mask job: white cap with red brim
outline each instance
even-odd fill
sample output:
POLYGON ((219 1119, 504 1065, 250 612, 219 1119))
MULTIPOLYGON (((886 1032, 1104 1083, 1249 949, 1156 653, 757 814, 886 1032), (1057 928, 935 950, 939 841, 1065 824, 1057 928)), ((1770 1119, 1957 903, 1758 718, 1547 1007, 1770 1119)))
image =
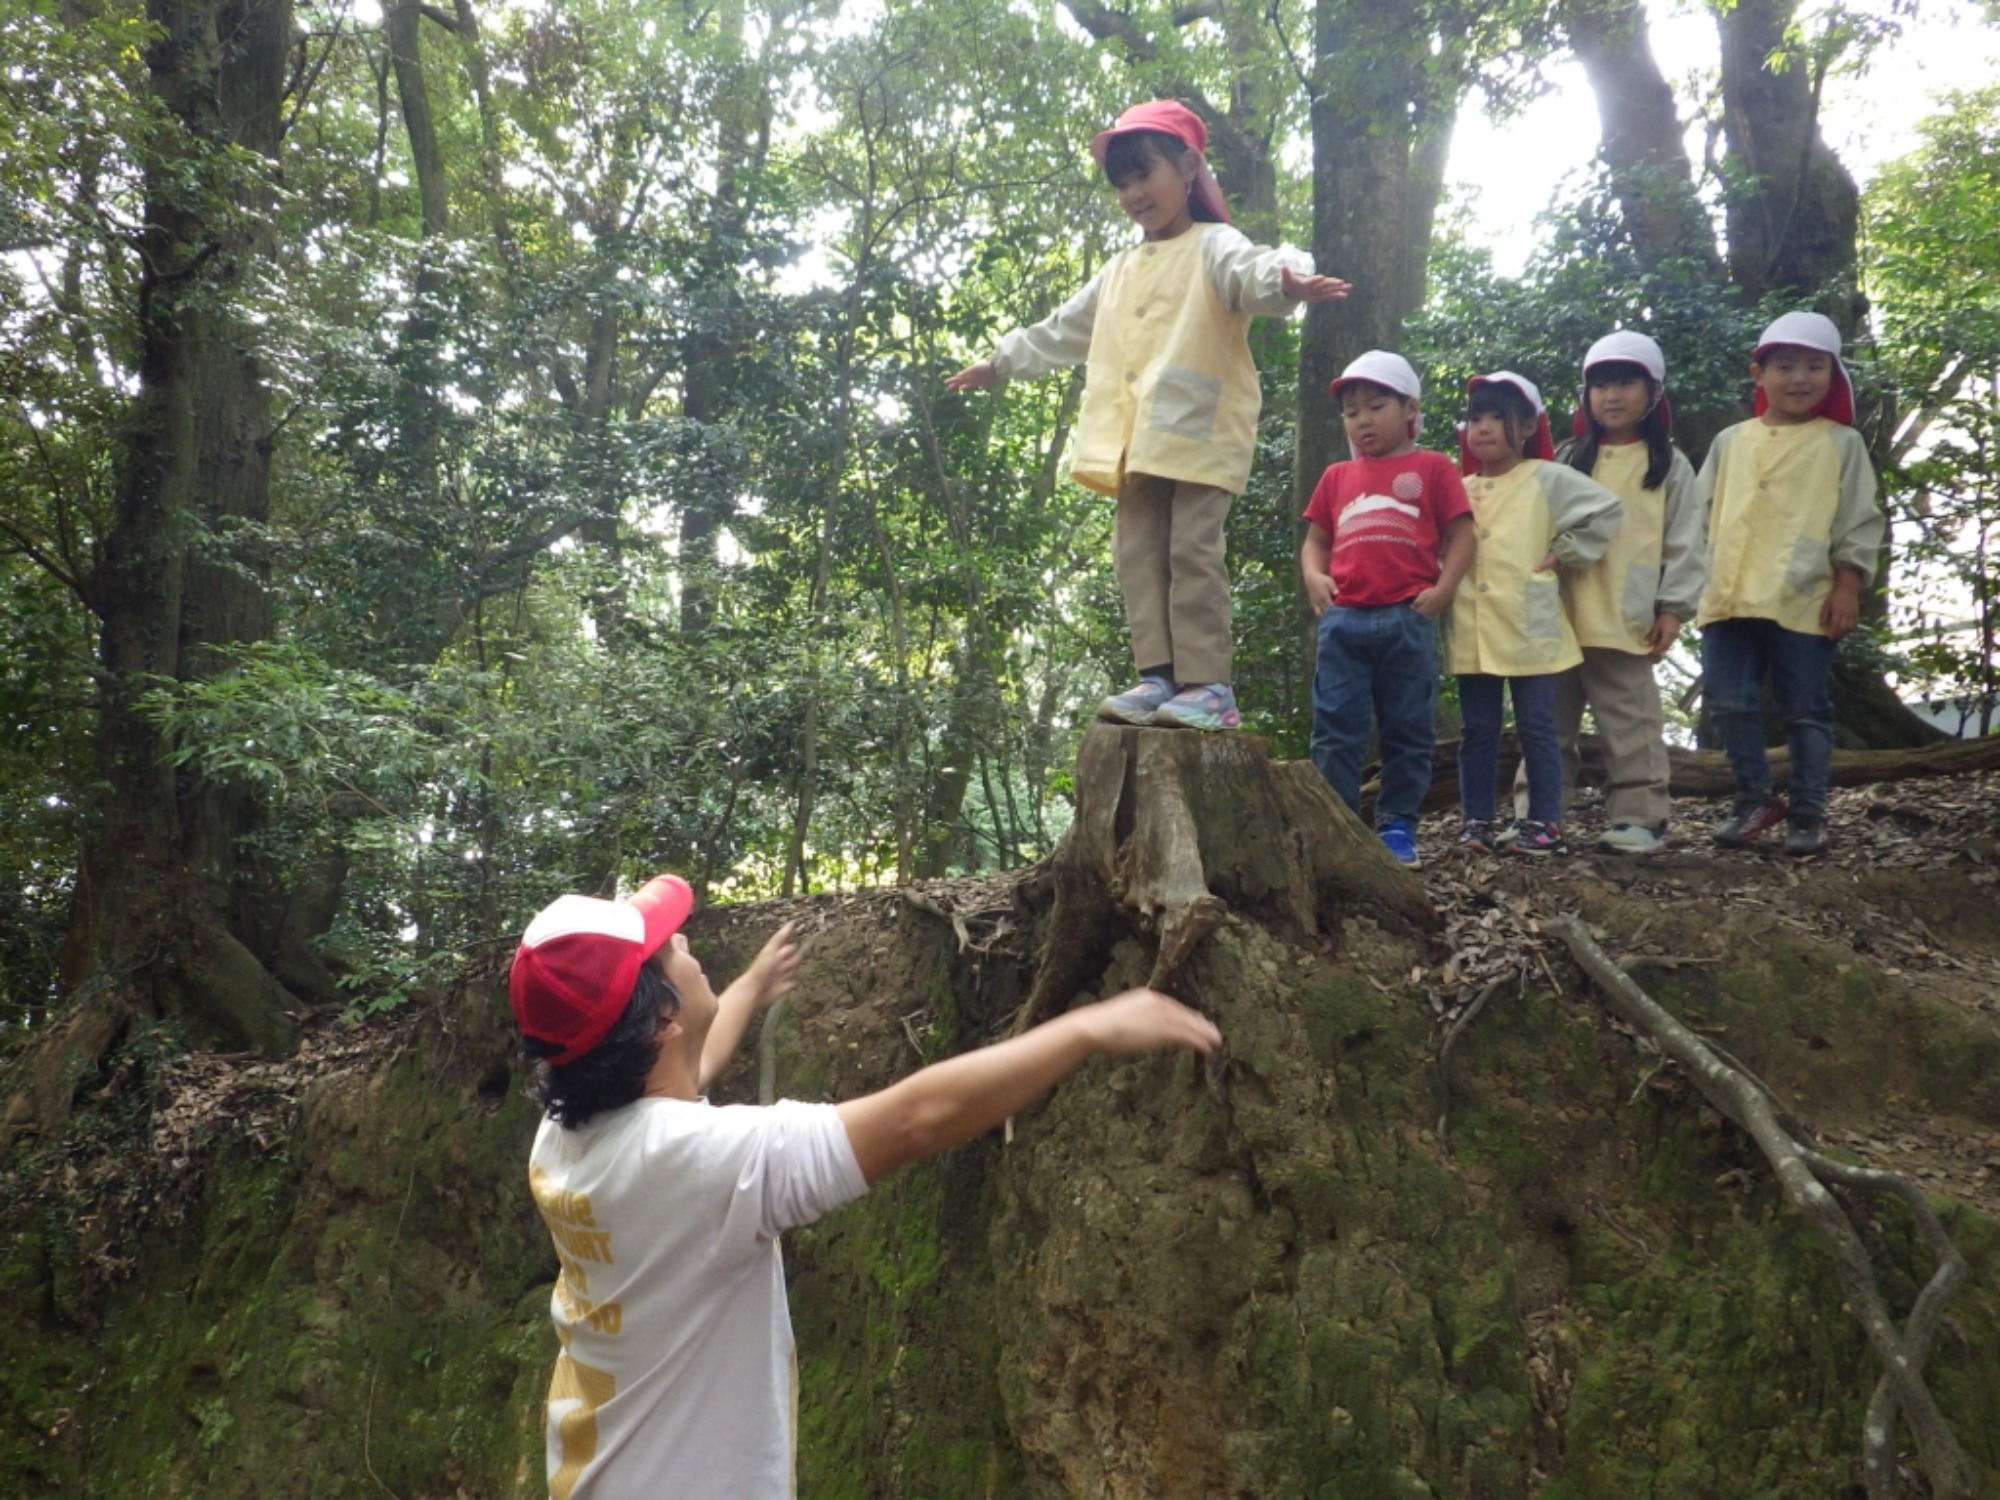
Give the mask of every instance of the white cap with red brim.
MULTIPOLYGON (((1825 314, 1801 310, 1782 314, 1764 330, 1753 353, 1753 361, 1761 363, 1769 350, 1780 346, 1800 348, 1830 355, 1833 367, 1833 383, 1815 414, 1849 426, 1853 426, 1855 409, 1852 383, 1841 358, 1842 338, 1837 325, 1825 314)), ((1753 412, 1761 417, 1769 406, 1761 386, 1753 394, 1753 412)))

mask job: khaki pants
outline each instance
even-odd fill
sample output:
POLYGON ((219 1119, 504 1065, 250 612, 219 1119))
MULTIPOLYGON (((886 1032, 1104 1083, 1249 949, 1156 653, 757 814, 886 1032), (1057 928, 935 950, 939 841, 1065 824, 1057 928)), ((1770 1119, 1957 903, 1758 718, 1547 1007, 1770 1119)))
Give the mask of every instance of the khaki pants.
MULTIPOLYGON (((1589 705, 1607 762, 1606 815, 1607 824, 1631 823, 1655 829, 1669 821, 1671 806, 1668 790, 1669 763, 1664 738, 1664 715, 1650 657, 1612 649, 1583 647, 1584 663, 1557 676, 1555 723, 1562 752, 1563 816, 1567 820, 1580 762, 1578 740, 1584 707, 1589 705)), ((1516 815, 1526 817, 1525 767, 1515 778, 1516 815)))
POLYGON ((1224 523, 1234 496, 1222 488, 1128 472, 1116 504, 1113 542, 1115 571, 1124 597, 1135 664, 1142 669, 1171 664, 1173 678, 1180 684, 1228 683, 1232 672, 1231 602, 1225 558, 1224 523))

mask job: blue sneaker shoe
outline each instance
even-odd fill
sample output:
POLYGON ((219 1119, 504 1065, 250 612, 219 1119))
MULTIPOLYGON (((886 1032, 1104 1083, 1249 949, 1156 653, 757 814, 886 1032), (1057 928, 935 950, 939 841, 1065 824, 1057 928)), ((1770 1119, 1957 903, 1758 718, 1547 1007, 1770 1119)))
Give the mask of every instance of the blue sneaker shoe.
POLYGON ((1099 705, 1097 717, 1102 720, 1144 727, 1152 725, 1161 706, 1174 696, 1174 685, 1162 676, 1146 675, 1133 687, 1104 699, 1099 705))
POLYGON ((1407 819, 1393 819, 1377 830, 1384 845, 1400 864, 1410 869, 1419 868, 1421 863, 1413 827, 1407 819))
POLYGON ((1231 686, 1225 683, 1188 686, 1159 707, 1153 719, 1155 727, 1217 731, 1238 729, 1241 721, 1231 686))

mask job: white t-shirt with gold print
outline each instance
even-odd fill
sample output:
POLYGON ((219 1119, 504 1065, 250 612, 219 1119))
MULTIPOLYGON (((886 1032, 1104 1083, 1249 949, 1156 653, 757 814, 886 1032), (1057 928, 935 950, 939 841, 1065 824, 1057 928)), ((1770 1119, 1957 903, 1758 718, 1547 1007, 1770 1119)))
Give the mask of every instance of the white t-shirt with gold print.
POLYGON ((784 1101, 768 1108, 645 1098, 571 1130, 544 1119, 531 1152, 530 1185, 562 1265, 552 1299, 552 1320, 561 1346, 545 1409, 549 1491, 554 1500, 663 1500, 673 1496, 776 1500, 795 1495, 796 1364, 778 1236, 862 1195, 867 1186, 834 1106, 784 1101))

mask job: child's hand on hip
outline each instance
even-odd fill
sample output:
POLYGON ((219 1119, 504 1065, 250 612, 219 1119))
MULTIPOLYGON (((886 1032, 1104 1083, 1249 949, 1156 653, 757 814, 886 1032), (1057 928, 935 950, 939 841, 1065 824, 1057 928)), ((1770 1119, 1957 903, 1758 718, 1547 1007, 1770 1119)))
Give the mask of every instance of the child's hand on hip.
POLYGON ((1560 558, 1551 550, 1535 567, 1533 571, 1538 574, 1558 572, 1560 567, 1560 558))
POLYGON ((1282 294, 1291 301, 1314 303, 1345 298, 1351 290, 1350 284, 1341 279, 1318 275, 1300 276, 1288 267, 1280 266, 1280 285, 1282 294))
POLYGON ((981 361, 947 378, 944 383, 946 390, 956 392, 978 389, 990 389, 1000 384, 1000 377, 996 367, 991 361, 981 361))
POLYGON ((1303 580, 1310 609, 1315 618, 1323 615, 1333 604, 1335 595, 1330 575, 1306 573, 1303 580))
POLYGON ((1437 584, 1420 591, 1411 601, 1412 608, 1426 619, 1435 621, 1451 606, 1453 595, 1437 584))

